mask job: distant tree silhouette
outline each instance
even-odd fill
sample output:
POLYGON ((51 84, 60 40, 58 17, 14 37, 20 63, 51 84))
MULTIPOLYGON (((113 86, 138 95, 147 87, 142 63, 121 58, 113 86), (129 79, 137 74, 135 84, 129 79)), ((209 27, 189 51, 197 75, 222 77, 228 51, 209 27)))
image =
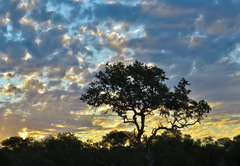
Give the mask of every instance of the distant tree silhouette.
POLYGON ((217 141, 219 145, 224 147, 226 151, 227 150, 232 146, 232 140, 228 137, 225 137, 217 139, 217 141))
POLYGON ((233 137, 233 140, 236 141, 240 142, 240 134, 238 135, 233 137))
POLYGON ((120 131, 114 130, 112 131, 104 136, 103 135, 103 139, 102 142, 105 143, 109 144, 111 147, 122 146, 127 145, 125 144, 129 143, 132 135, 131 134, 133 133, 125 131, 120 131))
POLYGON ((191 91, 185 88, 189 83, 183 77, 177 86, 175 86, 173 91, 163 82, 168 79, 165 75, 164 71, 156 66, 147 66, 140 62, 136 61, 131 65, 125 66, 124 63, 120 62, 113 64, 107 63, 104 72, 100 71, 96 76, 97 80, 90 83, 86 93, 81 95, 80 100, 95 108, 102 106, 108 105, 111 111, 116 112, 123 119, 124 123, 133 123, 137 130, 136 138, 139 146, 144 156, 148 162, 149 166, 153 166, 154 160, 150 148, 153 139, 159 130, 174 130, 198 123, 200 123, 203 118, 211 109, 209 105, 203 100, 198 102, 188 97, 188 96, 191 91), (145 143, 142 142, 144 135, 146 124, 146 118, 155 114, 158 114, 161 119, 166 121, 164 123, 160 123, 152 129, 150 137, 145 137, 145 143))
POLYGON ((18 136, 15 136, 2 140, 2 145, 4 146, 12 149, 13 148, 18 148, 27 146, 33 142, 33 138, 29 137, 28 137, 24 139, 22 137, 18 136))
MULTIPOLYGON (((37 141, 32 139, 27 145, 22 146, 3 146, 0 150, 0 165, 7 166, 66 166, 64 165, 73 166, 105 166, 145 166, 149 163, 141 156, 141 152, 139 146, 131 146, 131 144, 124 144, 127 135, 130 133, 129 138, 132 138, 132 132, 124 131, 115 131, 110 132, 103 137, 102 141, 96 142, 89 141, 83 142, 76 137, 74 133, 62 133, 51 135, 42 140, 37 141), (111 144, 112 139, 116 139, 110 149, 102 146, 101 147, 101 142, 109 136, 111 144), (118 138, 114 136, 120 136, 118 138)), ((198 139, 196 140, 192 139, 190 135, 184 135, 178 130, 174 130, 170 131, 165 131, 160 135, 156 135, 153 140, 151 146, 152 155, 155 159, 154 165, 173 166, 188 166, 192 165, 205 166, 240 166, 240 161, 239 155, 240 153, 240 142, 232 140, 226 137, 220 138, 216 141, 206 141, 206 139, 198 139), (224 146, 227 144, 227 148, 224 146)), ((23 138, 17 136, 18 140, 24 140, 23 138)), ((142 141, 143 145, 145 145, 146 141, 142 141)))
POLYGON ((74 133, 66 132, 64 133, 60 133, 56 135, 50 135, 42 141, 42 145, 44 149, 45 149, 47 153, 45 154, 47 158, 52 160, 55 164, 56 165, 60 166, 73 165, 77 165, 81 160, 82 164, 89 162, 88 161, 88 156, 85 156, 86 154, 83 149, 83 142, 76 137, 74 133))

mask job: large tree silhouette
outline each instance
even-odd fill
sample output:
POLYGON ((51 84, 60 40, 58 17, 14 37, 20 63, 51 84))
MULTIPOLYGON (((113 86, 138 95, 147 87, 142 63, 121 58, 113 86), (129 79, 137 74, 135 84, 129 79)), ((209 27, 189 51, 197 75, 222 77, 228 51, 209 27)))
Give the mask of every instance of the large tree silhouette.
POLYGON ((107 63, 105 67, 105 71, 101 71, 95 75, 97 79, 89 84, 91 86, 87 89, 86 93, 81 95, 80 100, 95 108, 108 105, 110 110, 117 113, 123 119, 124 123, 133 123, 137 130, 136 138, 139 146, 143 153, 143 155, 147 160, 149 166, 152 166, 154 161, 150 149, 151 142, 159 130, 173 130, 200 123, 203 118, 211 109, 207 102, 203 100, 198 102, 188 97, 188 96, 191 91, 185 88, 189 83, 183 77, 180 81, 176 87, 175 85, 173 91, 163 82, 168 79, 165 75, 164 71, 156 66, 149 66, 137 61, 136 61, 131 65, 125 65, 124 63, 120 62, 113 64, 107 63), (146 118, 154 115, 155 113, 162 119, 156 127, 152 128, 151 135, 144 140, 147 141, 143 144, 143 138, 146 127, 146 118))

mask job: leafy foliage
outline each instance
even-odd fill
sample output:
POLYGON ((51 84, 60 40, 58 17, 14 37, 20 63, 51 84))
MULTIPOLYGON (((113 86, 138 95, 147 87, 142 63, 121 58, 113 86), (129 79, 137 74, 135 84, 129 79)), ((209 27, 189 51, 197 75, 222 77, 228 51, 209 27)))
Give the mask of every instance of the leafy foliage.
POLYGON ((108 134, 104 136, 103 137, 103 141, 102 139, 103 144, 108 144, 112 147, 121 146, 126 146, 128 144, 133 144, 133 140, 130 138, 134 138, 133 135, 135 133, 124 131, 119 131, 115 130, 113 131, 112 131, 108 134))
POLYGON ((13 149, 11 148, 16 148, 25 147, 29 145, 33 140, 33 138, 29 137, 28 137, 24 139, 22 137, 18 136, 13 136, 15 137, 11 137, 2 141, 2 145, 6 146, 7 147, 13 149))

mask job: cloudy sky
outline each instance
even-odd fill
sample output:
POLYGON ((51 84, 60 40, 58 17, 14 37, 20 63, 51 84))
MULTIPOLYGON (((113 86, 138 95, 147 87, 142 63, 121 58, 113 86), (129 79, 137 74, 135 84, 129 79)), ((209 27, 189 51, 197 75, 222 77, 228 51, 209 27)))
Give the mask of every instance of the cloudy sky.
MULTIPOLYGON (((95 140, 99 140, 103 134, 115 129, 122 130, 133 130, 132 126, 124 125, 115 114, 104 115, 98 114, 93 115, 93 111, 79 100, 87 85, 93 79, 96 72, 104 68, 104 64, 109 61, 113 63, 119 61, 129 64, 136 59, 147 64, 154 64, 165 70, 167 75, 170 79, 166 82, 168 86, 176 85, 182 77, 190 81, 191 97, 196 100, 205 99, 212 107, 212 111, 201 125, 190 127, 182 132, 191 134, 195 138, 202 138, 206 136, 212 136, 216 138, 227 136, 231 138, 240 133, 240 9, 240 0, 134 0, 40 0, 0 0, 0 140, 7 137, 19 135, 24 137, 29 135, 40 139, 49 134, 68 131, 77 133, 83 141, 88 138, 95 140)), ((149 121, 151 127, 156 121, 149 121)))

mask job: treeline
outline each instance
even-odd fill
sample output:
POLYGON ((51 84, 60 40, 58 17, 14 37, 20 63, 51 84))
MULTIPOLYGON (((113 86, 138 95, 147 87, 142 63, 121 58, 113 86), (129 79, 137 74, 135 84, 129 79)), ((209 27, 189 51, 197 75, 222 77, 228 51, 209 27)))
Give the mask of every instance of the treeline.
MULTIPOLYGON (((142 156, 142 153, 136 144, 136 141, 133 132, 121 131, 114 130, 104 136, 101 142, 93 142, 90 140, 84 142, 78 139, 74 133, 60 133, 56 135, 50 135, 46 138, 40 141, 35 140, 30 137, 24 139, 18 136, 7 138, 0 143, 4 146, 0 149, 0 165, 3 166, 145 166, 146 162, 142 156)), ((223 166, 240 166, 240 135, 236 136, 232 139, 226 137, 215 140, 210 137, 196 140, 192 139, 190 135, 183 135, 179 130, 169 132, 163 132, 161 135, 157 135, 154 139, 151 146, 152 153, 154 157, 154 165, 159 166, 223 166)))

